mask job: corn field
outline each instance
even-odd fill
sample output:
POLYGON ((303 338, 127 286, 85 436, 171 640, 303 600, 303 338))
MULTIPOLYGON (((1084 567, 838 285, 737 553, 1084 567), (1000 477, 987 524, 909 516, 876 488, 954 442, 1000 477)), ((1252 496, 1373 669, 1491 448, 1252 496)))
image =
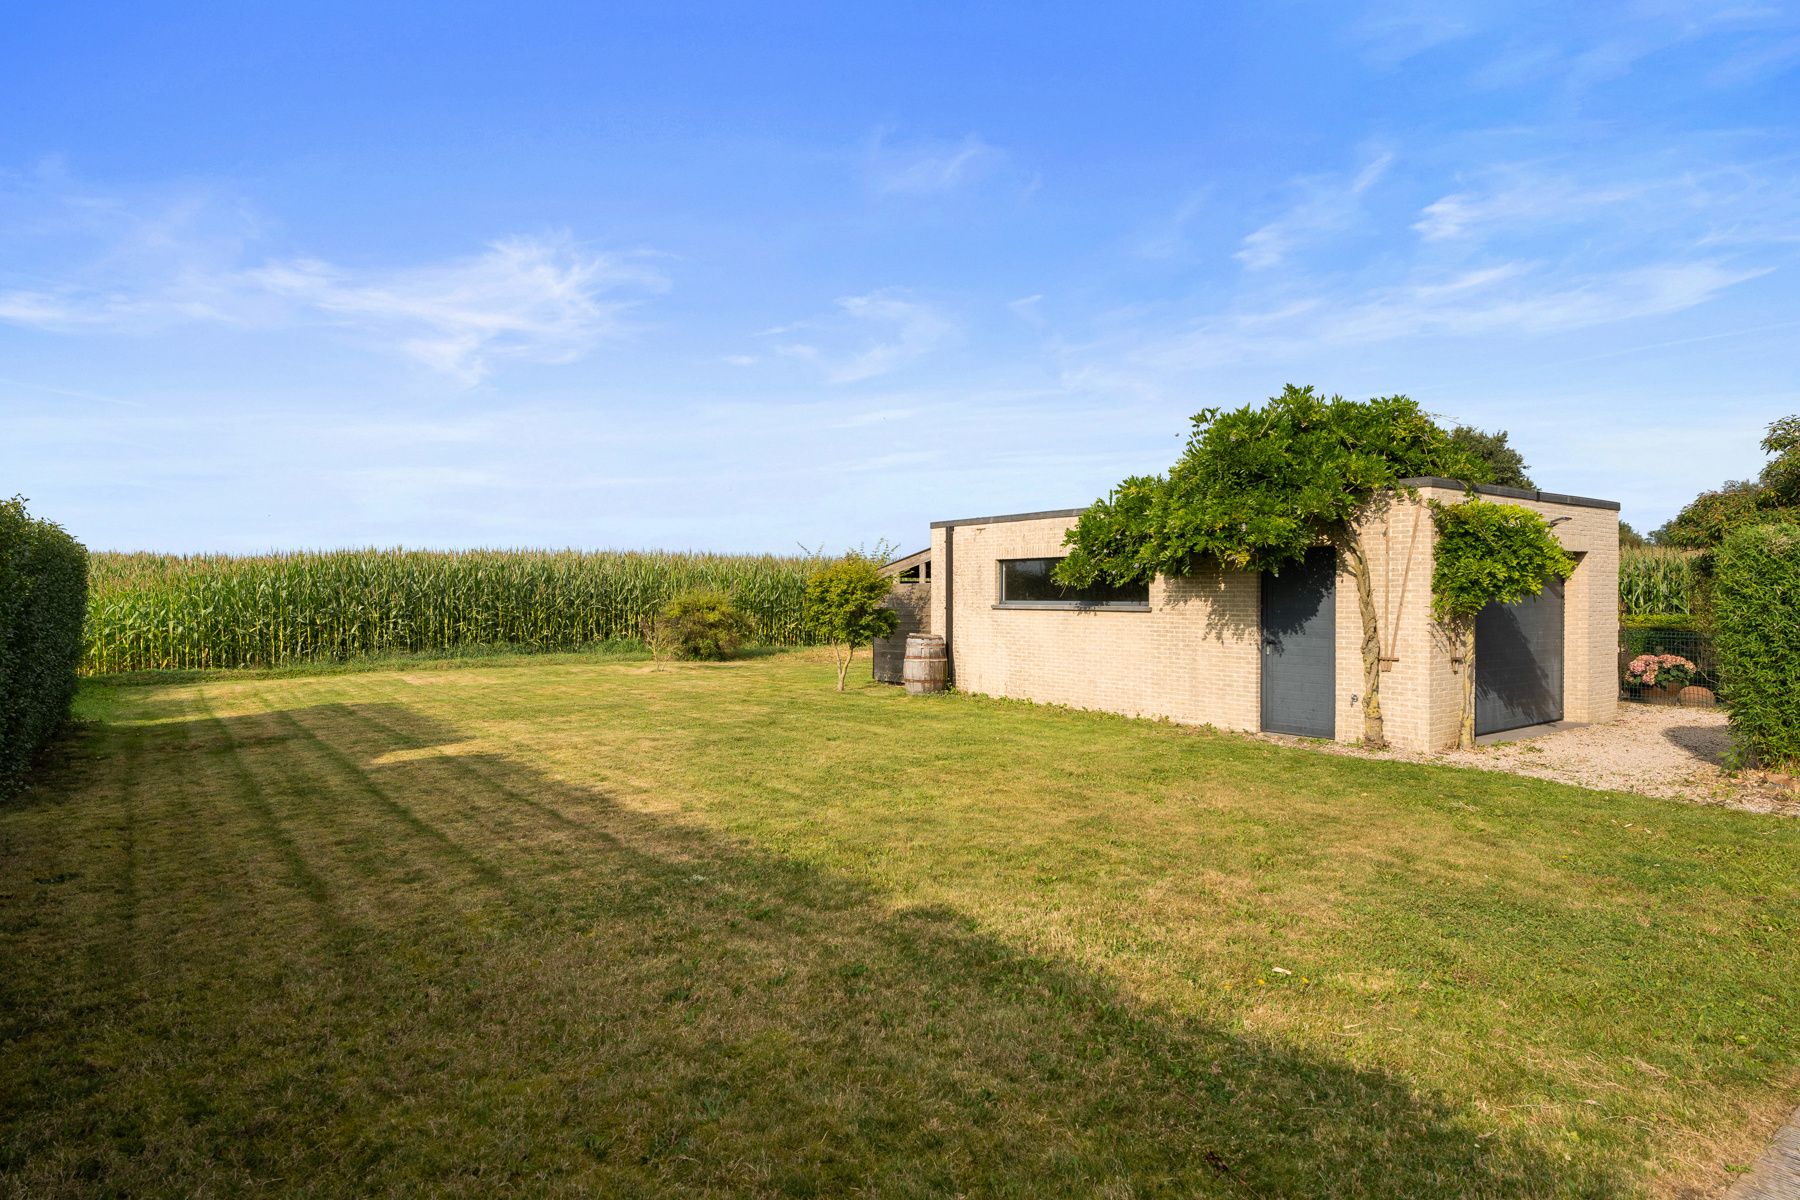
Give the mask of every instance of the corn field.
POLYGON ((1693 564, 1692 553, 1663 547, 1635 547, 1623 550, 1620 567, 1620 610, 1623 615, 1689 615, 1692 611, 1693 564))
POLYGON ((650 552, 496 551, 439 552, 373 549, 238 556, 93 555, 84 670, 100 673, 150 669, 270 666, 481 645, 508 645, 548 651, 642 636, 645 620, 676 594, 692 588, 724 589, 751 618, 758 641, 789 646, 803 641, 801 607, 804 584, 815 559, 650 552))

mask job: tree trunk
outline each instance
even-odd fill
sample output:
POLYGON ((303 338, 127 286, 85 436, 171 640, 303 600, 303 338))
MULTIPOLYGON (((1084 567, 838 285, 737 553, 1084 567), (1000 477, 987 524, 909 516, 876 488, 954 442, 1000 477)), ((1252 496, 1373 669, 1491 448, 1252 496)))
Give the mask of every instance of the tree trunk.
POLYGON ((834 656, 837 668, 837 691, 841 692, 845 691, 847 673, 854 653, 854 645, 842 654, 837 654, 834 647, 834 656))
POLYGON ((1344 543, 1344 556, 1355 581, 1362 628, 1361 649, 1364 669, 1363 712, 1363 743, 1372 748, 1384 748, 1386 744, 1379 691, 1381 671, 1380 654, 1380 630, 1369 567, 1358 535, 1352 531, 1344 543))
POLYGON ((1460 646, 1463 660, 1462 707, 1459 724, 1459 749, 1475 749, 1475 655, 1474 622, 1471 618, 1462 620, 1460 631, 1460 646))

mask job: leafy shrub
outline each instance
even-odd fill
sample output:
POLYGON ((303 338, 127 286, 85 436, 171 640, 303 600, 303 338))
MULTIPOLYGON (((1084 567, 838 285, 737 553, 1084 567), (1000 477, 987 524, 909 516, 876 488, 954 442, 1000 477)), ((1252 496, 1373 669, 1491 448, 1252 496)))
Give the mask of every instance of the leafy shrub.
POLYGON ((685 660, 722 661, 738 655, 753 629, 751 620, 734 605, 729 594, 718 590, 695 590, 678 595, 664 607, 653 622, 650 641, 657 655, 685 660))
POLYGON ((1728 535, 1717 554, 1713 577, 1714 637, 1724 689, 1723 697, 1740 749, 1761 766, 1800 766, 1800 525, 1786 524, 1743 528, 1728 535))
POLYGON ((1694 662, 1682 656, 1671 654, 1646 654, 1635 656, 1626 667, 1626 683, 1644 687, 1663 686, 1677 691, 1695 681, 1699 669, 1694 662))
POLYGON ((37 753, 67 719, 83 649, 82 632, 86 606, 87 551, 55 523, 30 518, 21 497, 0 503, 0 796, 16 789, 37 753))

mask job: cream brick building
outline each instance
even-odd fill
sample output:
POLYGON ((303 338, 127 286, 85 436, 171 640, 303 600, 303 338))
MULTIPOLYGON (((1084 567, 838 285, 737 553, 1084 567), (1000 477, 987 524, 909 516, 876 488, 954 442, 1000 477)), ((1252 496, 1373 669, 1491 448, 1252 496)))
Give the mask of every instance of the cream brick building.
MULTIPOLYGON (((1064 555, 1063 538, 1081 509, 937 522, 932 528, 930 593, 919 595, 927 629, 946 638, 951 681, 959 690, 1241 730, 1270 729, 1355 740, 1361 737, 1361 624, 1353 579, 1329 556, 1276 578, 1213 568, 1182 579, 1159 578, 1144 589, 1104 589, 1072 602, 1046 581, 1049 562, 1064 555)), ((1481 486, 1478 492, 1543 513, 1578 564, 1567 584, 1519 607, 1484 613, 1477 632, 1478 717, 1487 733, 1550 721, 1605 723, 1616 713, 1618 504, 1550 493, 1481 486)), ((1455 743, 1460 711, 1462 665, 1429 613, 1434 532, 1426 501, 1461 499, 1463 487, 1448 480, 1417 479, 1417 499, 1399 497, 1364 528, 1382 640, 1381 698, 1389 741, 1405 749, 1438 749, 1455 743)))

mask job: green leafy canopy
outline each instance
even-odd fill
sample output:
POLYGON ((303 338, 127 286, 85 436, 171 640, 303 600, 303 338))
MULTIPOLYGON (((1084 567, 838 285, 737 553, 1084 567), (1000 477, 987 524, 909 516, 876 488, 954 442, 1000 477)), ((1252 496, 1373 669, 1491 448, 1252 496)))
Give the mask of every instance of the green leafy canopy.
POLYGON ((1772 422, 1760 444, 1765 453, 1773 456, 1755 480, 1730 480, 1716 490, 1702 493, 1650 537, 1656 544, 1691 549, 1714 549, 1737 529, 1771 523, 1800 523, 1800 415, 1791 415, 1772 422))
POLYGON ((804 597, 805 626, 816 639, 832 645, 837 671, 837 690, 844 691, 847 669, 857 647, 893 633, 898 624, 899 613, 883 604, 892 587, 892 580, 883 574, 874 560, 854 551, 820 569, 807 581, 804 597))
POLYGON ((1455 446, 1487 464, 1489 477, 1481 482, 1522 489, 1535 489, 1536 485, 1528 474, 1528 466, 1520 452, 1510 445, 1508 431, 1490 432, 1460 424, 1451 429, 1449 436, 1455 446))
POLYGON ((1148 582, 1159 574, 1182 575, 1209 561, 1240 569, 1277 571, 1322 542, 1342 542, 1373 500, 1403 489, 1403 478, 1435 475, 1482 483, 1491 481, 1491 464, 1456 442, 1411 399, 1398 395, 1359 401, 1321 397, 1312 387, 1288 386, 1264 405, 1227 410, 1209 408, 1196 415, 1184 452, 1166 476, 1129 478, 1083 513, 1064 541, 1071 551, 1056 570, 1061 584, 1148 582))
POLYGON ((882 604, 891 589, 891 582, 872 560, 853 553, 829 564, 812 575, 805 587, 805 621, 808 628, 820 641, 857 646, 891 633, 897 625, 898 613, 882 604))

